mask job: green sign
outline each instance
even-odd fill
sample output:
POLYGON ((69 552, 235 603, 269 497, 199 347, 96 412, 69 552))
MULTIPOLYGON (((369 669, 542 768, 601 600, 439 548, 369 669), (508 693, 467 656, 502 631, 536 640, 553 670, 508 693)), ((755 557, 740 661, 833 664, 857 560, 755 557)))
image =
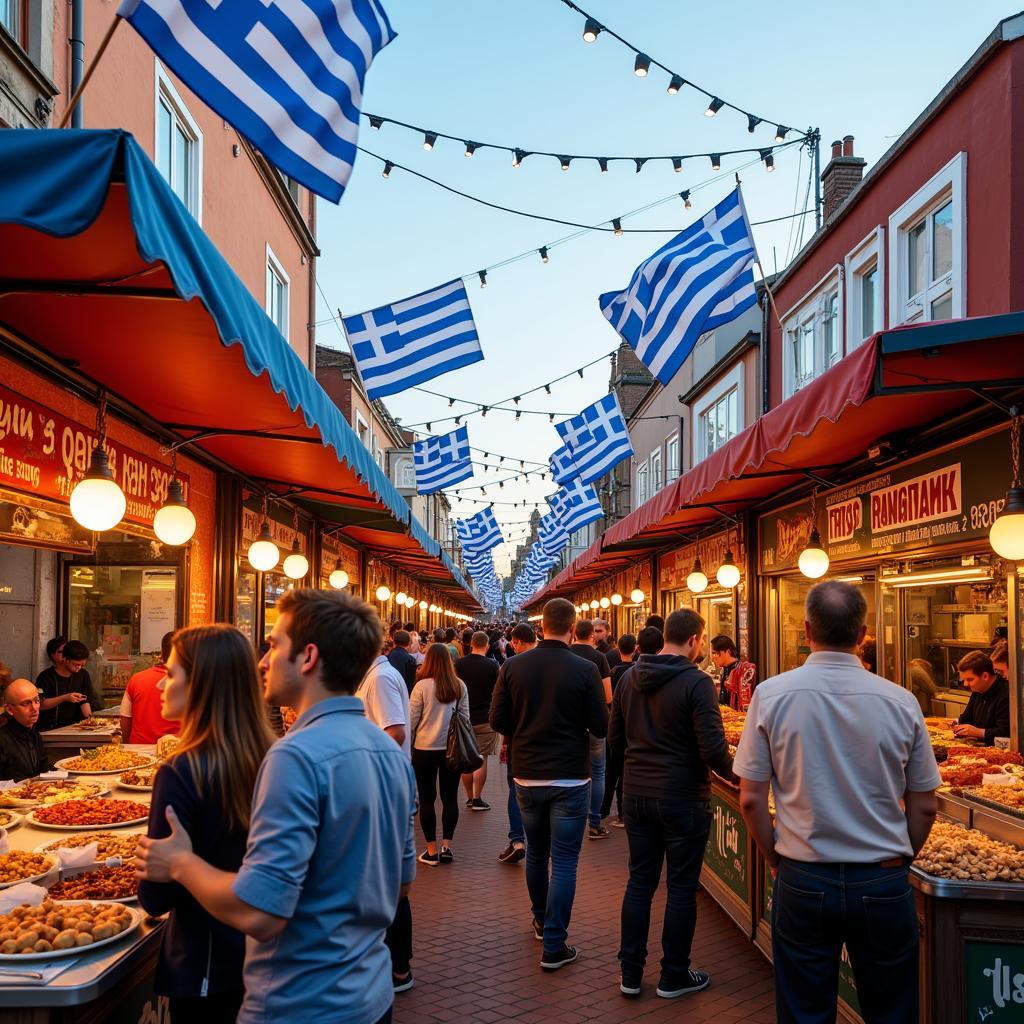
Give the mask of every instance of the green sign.
POLYGON ((839 996, 846 1005, 855 1013, 860 1014, 860 1006, 858 998, 852 965, 845 944, 842 949, 839 972, 839 996))
POLYGON ((708 869, 742 900, 750 904, 750 872, 749 843, 747 827, 740 814, 714 793, 711 798, 712 825, 705 853, 704 862, 708 869))
POLYGON ((764 871, 764 884, 761 895, 761 917, 766 920, 771 921, 772 909, 772 903, 775 881, 770 869, 765 864, 764 871))
POLYGON ((1024 943, 995 943, 968 939, 965 950, 965 984, 966 1006, 965 1020, 971 1024, 1005 1024, 1024 1020, 1024 943))

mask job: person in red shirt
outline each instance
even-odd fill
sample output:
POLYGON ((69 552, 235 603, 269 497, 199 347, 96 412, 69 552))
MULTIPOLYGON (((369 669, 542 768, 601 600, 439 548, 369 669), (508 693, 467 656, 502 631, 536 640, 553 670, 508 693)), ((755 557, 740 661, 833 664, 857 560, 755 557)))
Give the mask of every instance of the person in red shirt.
POLYGON ((157 664, 132 676, 127 685, 120 709, 120 725, 123 743, 154 744, 163 736, 169 734, 178 735, 180 722, 164 719, 161 713, 162 697, 157 684, 167 675, 166 662, 170 654, 173 632, 168 632, 161 640, 161 659, 157 664))

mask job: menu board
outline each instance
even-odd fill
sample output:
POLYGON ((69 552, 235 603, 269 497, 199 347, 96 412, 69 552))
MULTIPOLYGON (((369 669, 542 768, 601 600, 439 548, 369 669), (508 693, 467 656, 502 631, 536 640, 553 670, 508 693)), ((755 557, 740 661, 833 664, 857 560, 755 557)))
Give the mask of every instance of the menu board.
POLYGON ((966 939, 964 960, 966 1005, 964 1019, 971 1022, 982 1021, 992 1024, 1007 1024, 1024 1020, 1024 943, 992 942, 966 939))
POLYGON ((704 865, 721 881, 744 902, 750 904, 750 847, 747 827, 740 814, 713 791, 711 797, 712 822, 704 858, 704 865))

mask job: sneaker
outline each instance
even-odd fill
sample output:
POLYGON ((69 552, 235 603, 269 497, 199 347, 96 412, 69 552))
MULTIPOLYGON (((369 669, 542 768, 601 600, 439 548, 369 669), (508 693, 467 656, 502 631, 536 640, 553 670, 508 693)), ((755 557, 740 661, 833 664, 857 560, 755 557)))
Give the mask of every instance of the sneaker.
POLYGON ((525 857, 525 848, 523 844, 518 844, 510 842, 506 848, 497 856, 501 863, 514 864, 522 861, 525 857))
POLYGON ((606 838, 609 834, 609 830, 601 824, 595 826, 593 825, 589 826, 588 831, 588 839, 595 840, 606 838))
POLYGON ((630 997, 635 997, 639 995, 641 991, 642 971, 623 967, 620 980, 620 992, 624 995, 630 997))
POLYGON ((449 846, 441 849, 439 856, 439 862, 442 864, 450 864, 454 862, 455 858, 452 850, 449 846))
POLYGON ((440 862, 439 856, 437 853, 431 854, 426 850, 418 856, 418 861, 426 865, 437 866, 440 862))
POLYGON ((578 958, 578 952, 576 947, 563 944, 560 950, 553 952, 544 951, 541 962, 541 967, 546 970, 556 970, 568 964, 575 962, 578 958))
POLYGON ((538 922, 536 918, 532 918, 532 925, 533 931, 535 938, 539 941, 543 941, 543 933, 544 927, 542 923, 538 922))
POLYGON ((677 979, 667 978, 663 975, 659 981, 656 991, 657 995, 663 998, 671 999, 706 989, 710 983, 710 976, 706 972, 689 969, 686 974, 677 979))
POLYGON ((396 975, 392 974, 393 982, 393 991, 396 994, 410 990, 414 985, 414 979, 411 969, 404 978, 399 979, 396 975))
POLYGON ((492 806, 481 798, 475 798, 468 804, 470 810, 479 812, 480 811, 490 811, 492 806))
POLYGON ((621 828, 625 827, 624 819, 619 815, 612 823, 614 827, 621 828))

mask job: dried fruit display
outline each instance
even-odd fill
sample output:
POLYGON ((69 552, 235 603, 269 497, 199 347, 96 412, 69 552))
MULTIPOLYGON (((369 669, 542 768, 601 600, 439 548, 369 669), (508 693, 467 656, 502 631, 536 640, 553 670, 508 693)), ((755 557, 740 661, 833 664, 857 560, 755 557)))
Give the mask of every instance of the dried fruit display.
POLYGON ((976 796, 988 801, 999 804, 1017 813, 1024 813, 1024 785, 1006 785, 988 784, 971 788, 965 795, 970 796, 976 796))
POLYGON ((914 862, 916 867, 928 874, 949 879, 981 881, 1024 882, 1024 850, 991 838, 981 832, 945 822, 936 822, 925 845, 914 862))
POLYGON ((747 714, 735 710, 727 706, 720 706, 727 744, 734 746, 738 745, 747 714))
POLYGON ((949 748, 949 759, 953 759, 962 757, 980 760, 990 765, 1004 765, 1011 764, 1020 765, 1024 764, 1024 757, 1019 753, 990 746, 975 747, 963 745, 954 745, 949 748))

